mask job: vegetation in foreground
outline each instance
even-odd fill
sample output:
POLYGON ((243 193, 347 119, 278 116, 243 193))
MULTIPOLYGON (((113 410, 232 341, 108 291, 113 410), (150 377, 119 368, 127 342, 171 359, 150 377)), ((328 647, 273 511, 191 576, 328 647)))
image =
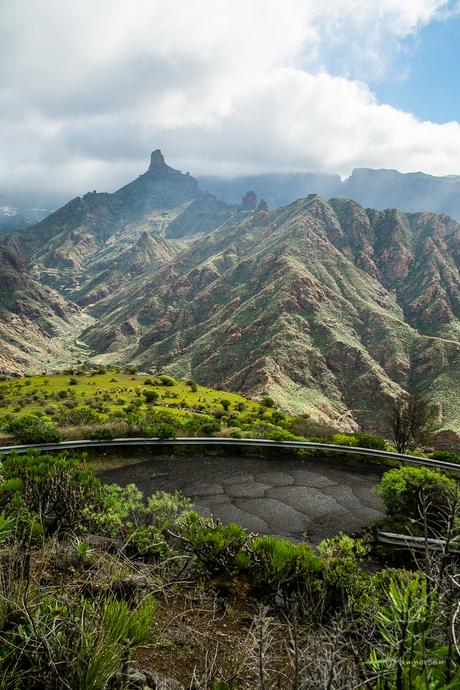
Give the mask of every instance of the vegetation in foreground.
POLYGON ((227 526, 198 516, 187 498, 160 493, 145 498, 135 487, 101 486, 90 470, 64 454, 54 457, 30 450, 26 455, 9 454, 2 462, 0 537, 2 568, 0 587, 0 682, 2 687, 29 690, 155 687, 158 672, 178 679, 188 688, 353 688, 455 688, 460 683, 460 657, 458 647, 458 564, 453 555, 459 532, 460 503, 456 484, 434 471, 417 468, 408 475, 407 468, 387 472, 378 490, 387 508, 389 525, 402 518, 428 535, 443 538, 443 551, 436 556, 415 556, 410 570, 383 569, 371 575, 362 568, 370 556, 367 543, 341 535, 320 543, 317 553, 305 545, 249 534, 236 524, 227 526))

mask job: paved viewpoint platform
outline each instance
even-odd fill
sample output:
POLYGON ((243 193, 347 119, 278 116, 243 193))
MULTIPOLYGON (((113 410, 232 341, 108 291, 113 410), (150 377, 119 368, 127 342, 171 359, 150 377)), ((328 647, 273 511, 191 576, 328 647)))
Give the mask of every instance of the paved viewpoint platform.
POLYGON ((354 460, 346 463, 328 458, 309 458, 293 455, 266 455, 227 454, 219 456, 165 456, 153 455, 150 460, 109 470, 98 471, 97 476, 106 484, 116 483, 122 487, 133 482, 146 496, 158 490, 170 492, 179 491, 193 500, 197 512, 204 516, 212 515, 226 524, 236 522, 247 530, 261 534, 269 534, 295 542, 304 541, 313 545, 342 531, 348 534, 358 531, 384 515, 377 496, 372 493, 372 487, 380 483, 381 476, 389 468, 354 460))

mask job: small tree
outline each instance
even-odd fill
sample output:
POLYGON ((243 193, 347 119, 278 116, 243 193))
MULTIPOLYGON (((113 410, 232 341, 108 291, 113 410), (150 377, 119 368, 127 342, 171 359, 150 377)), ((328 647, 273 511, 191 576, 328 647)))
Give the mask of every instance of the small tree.
POLYGON ((430 402, 426 396, 421 396, 417 389, 410 395, 400 394, 393 401, 387 413, 386 418, 388 429, 396 445, 397 453, 403 453, 407 450, 413 451, 419 446, 428 444, 439 425, 439 410, 437 405, 430 402))
POLYGON ((159 397, 159 394, 154 390, 148 390, 148 389, 142 391, 143 395, 147 402, 148 403, 152 403, 156 401, 159 397))

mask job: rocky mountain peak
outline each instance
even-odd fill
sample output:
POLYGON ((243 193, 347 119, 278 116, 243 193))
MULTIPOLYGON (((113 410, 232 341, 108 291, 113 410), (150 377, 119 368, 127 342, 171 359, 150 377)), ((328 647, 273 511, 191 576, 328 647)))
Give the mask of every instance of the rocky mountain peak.
POLYGON ((163 156, 160 149, 154 150, 151 155, 151 160, 148 172, 160 175, 175 174, 180 176, 181 172, 172 168, 166 164, 163 156))
POLYGON ((242 200, 241 210, 244 212, 250 212, 256 210, 257 206, 257 196, 254 191, 248 191, 242 200))

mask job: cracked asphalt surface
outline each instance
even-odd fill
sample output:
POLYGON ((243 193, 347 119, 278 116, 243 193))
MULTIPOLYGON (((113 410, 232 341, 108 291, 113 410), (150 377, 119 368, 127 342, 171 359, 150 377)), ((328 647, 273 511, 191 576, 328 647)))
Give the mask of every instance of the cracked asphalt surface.
POLYGON ((328 457, 316 458, 293 455, 233 455, 229 454, 218 456, 157 456, 143 462, 96 472, 102 483, 124 486, 133 482, 146 495, 159 490, 170 492, 179 491, 193 500, 197 512, 204 516, 212 515, 226 524, 236 522, 249 531, 261 534, 269 534, 295 542, 303 541, 313 546, 341 532, 352 534, 371 524, 383 515, 379 500, 372 490, 388 467, 370 464, 355 460, 340 461, 328 457))

